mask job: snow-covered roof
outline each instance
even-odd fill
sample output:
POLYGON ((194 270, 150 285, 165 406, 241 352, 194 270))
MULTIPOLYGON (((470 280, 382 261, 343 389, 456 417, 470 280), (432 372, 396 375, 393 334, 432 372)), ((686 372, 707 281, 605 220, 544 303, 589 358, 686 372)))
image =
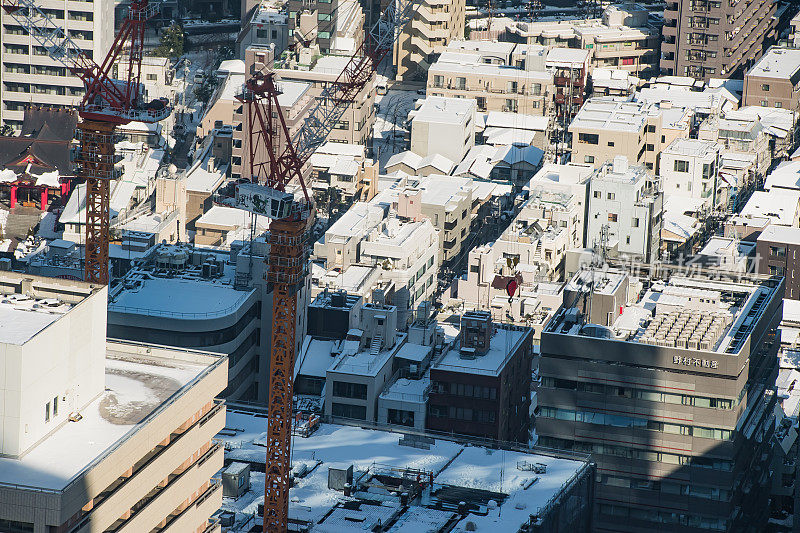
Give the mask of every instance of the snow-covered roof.
POLYGON ((750 198, 742 210, 740 214, 744 218, 763 217, 771 218, 772 224, 789 226, 793 226, 798 217, 798 211, 800 208, 800 191, 782 190, 773 189, 772 191, 755 191, 750 198))
POLYGON ((429 166, 439 171, 443 174, 448 174, 454 169, 455 165, 449 158, 437 153, 433 153, 421 159, 417 168, 423 168, 429 166))
POLYGON ((226 179, 227 164, 218 165, 216 168, 210 170, 208 165, 210 152, 210 145, 208 151, 191 167, 187 173, 186 185, 187 191, 210 193, 214 192, 222 183, 226 179))
POLYGON ((773 188, 785 189, 800 190, 800 161, 787 161, 779 164, 767 177, 763 188, 769 191, 773 188))
MULTIPOLYGON (((86 185, 83 183, 75 186, 72 190, 65 206, 59 218, 59 222, 63 224, 69 223, 72 224, 85 224, 86 194, 86 185)), ((112 219, 119 213, 111 206, 109 211, 112 219)))
POLYGON ((113 313, 184 318, 211 318, 232 314, 248 302, 253 291, 240 291, 233 288, 232 284, 220 282, 216 280, 180 278, 158 278, 144 273, 136 278, 136 288, 119 290, 108 304, 108 313, 113 313))
POLYGON ((105 392, 80 411, 82 417, 79 421, 66 423, 34 447, 20 459, 0 458, 0 482, 25 485, 50 490, 62 490, 82 473, 97 459, 109 453, 116 443, 129 438, 140 429, 142 420, 174 393, 180 391, 206 369, 206 365, 164 360, 157 365, 114 358, 107 358, 105 364, 105 392), (100 408, 106 404, 115 405, 114 409, 100 408), (157 390, 152 383, 158 383, 162 389, 157 390))
POLYGON ((551 67, 566 67, 581 68, 588 60, 590 51, 585 49, 577 48, 560 48, 556 47, 549 50, 546 60, 546 66, 551 67))
POLYGON ((549 126, 550 118, 546 116, 535 116, 508 112, 492 111, 486 115, 486 120, 485 127, 509 128, 523 130, 546 131, 549 126))
POLYGON ((386 168, 389 168, 399 164, 403 164, 415 170, 419 167, 419 163, 423 158, 419 155, 410 151, 404 151, 393 155, 389 159, 386 164, 386 168))
POLYGON ((486 144, 495 145, 532 145, 535 139, 536 132, 531 130, 524 130, 503 128, 487 127, 483 133, 486 139, 486 144))
POLYGON ((53 308, 49 307, 43 300, 36 300, 20 295, 1 295, 0 300, 0 344, 23 345, 51 324, 62 317, 72 307, 68 304, 62 304, 53 308), (51 313, 51 309, 58 312, 51 313))
POLYGON ((344 155, 359 158, 363 158, 365 153, 365 147, 362 145, 347 143, 326 142, 317 149, 315 153, 318 154, 344 155))
POLYGON ((455 165, 450 159, 440 154, 436 153, 423 157, 410 151, 405 151, 392 155, 386 163, 386 169, 402 164, 416 171, 422 168, 429 166, 443 174, 450 174, 455 165))
POLYGON ((662 230, 662 239, 667 240, 678 240, 683 242, 689 239, 698 232, 700 227, 699 223, 695 218, 673 211, 669 212, 664 212, 664 218, 662 230), (674 234, 675 238, 670 237, 663 234, 664 231, 674 234))
POLYGON ((501 328, 495 328, 490 343, 489 349, 486 354, 467 359, 462 357, 457 347, 451 349, 433 365, 432 369, 461 373, 494 376, 499 376, 508 361, 518 348, 519 343, 523 341, 526 335, 527 331, 518 331, 501 328))
MULTIPOLYGON (((465 531, 467 521, 476 523, 479 531, 516 531, 530 520, 530 515, 560 493, 564 485, 586 466, 587 462, 537 453, 490 449, 437 438, 425 449, 401 445, 403 433, 365 429, 359 427, 324 424, 307 438, 297 439, 293 444, 292 460, 294 469, 305 464, 310 472, 289 489, 289 519, 314 523, 314 531, 337 533, 364 531, 364 526, 382 515, 375 508, 382 507, 391 511, 390 515, 398 514, 390 533, 422 533, 441 530, 451 519, 460 520, 453 531, 465 531), (413 469, 432 472, 435 489, 443 485, 487 490, 509 495, 497 508, 491 509, 484 515, 471 513, 461 519, 453 513, 412 504, 402 508, 389 496, 383 505, 360 505, 358 509, 344 510, 340 503, 353 498, 343 498, 342 492, 328 488, 328 469, 346 469, 352 466, 357 473, 369 470, 378 475, 386 468, 413 469), (546 466, 546 473, 537 473, 526 467, 538 463, 546 466), (339 518, 330 528, 321 528, 329 522, 330 515, 339 518)), ((264 463, 264 418, 237 411, 228 413, 227 426, 237 428, 236 435, 220 434, 220 438, 230 444, 225 459, 255 463, 264 463)), ((243 521, 256 510, 260 499, 247 497, 224 499, 222 510, 236 512, 235 522, 243 521)), ((258 495, 257 487, 263 486, 263 474, 254 469, 251 473, 252 495, 258 495)))
POLYGON ((229 59, 221 62, 217 70, 218 73, 235 73, 244 75, 246 69, 245 62, 240 59, 229 59))
POLYGON ((761 78, 772 78, 784 80, 790 80, 794 86, 800 78, 800 50, 773 46, 765 53, 747 73, 746 76, 755 76, 761 78))
MULTIPOLYGON (((240 209, 218 205, 214 205, 196 221, 196 225, 201 226, 216 226, 224 228, 250 227, 251 214, 247 211, 240 209)), ((266 229, 269 225, 269 220, 263 216, 256 216, 256 228, 266 229)))

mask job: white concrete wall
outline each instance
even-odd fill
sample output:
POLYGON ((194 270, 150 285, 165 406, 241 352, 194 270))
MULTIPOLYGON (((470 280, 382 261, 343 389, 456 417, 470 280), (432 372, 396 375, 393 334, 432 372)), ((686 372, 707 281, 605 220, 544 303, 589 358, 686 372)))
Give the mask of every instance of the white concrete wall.
POLYGON ((2 423, 0 453, 15 456, 23 453, 66 421, 71 412, 81 409, 104 390, 107 288, 102 288, 22 345, 0 344, 0 367, 5 369, 4 375, 0 372, 0 391, 5 399, 0 416, 2 423), (53 398, 58 397, 58 414, 53 413, 53 398), (50 401, 50 420, 46 422, 45 411, 50 401))

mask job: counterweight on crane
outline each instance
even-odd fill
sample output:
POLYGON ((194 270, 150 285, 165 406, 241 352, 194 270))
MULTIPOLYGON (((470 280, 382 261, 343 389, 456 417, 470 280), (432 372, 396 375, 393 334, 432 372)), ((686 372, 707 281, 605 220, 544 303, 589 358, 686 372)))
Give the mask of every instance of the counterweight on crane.
POLYGON ((77 175, 86 181, 86 206, 85 281, 108 284, 108 264, 110 181, 114 176, 114 134, 116 126, 135 121, 150 123, 161 121, 171 112, 164 98, 145 103, 140 77, 146 22, 156 14, 157 7, 146 0, 132 0, 129 12, 103 62, 98 65, 73 40, 38 7, 36 0, 2 0, 2 9, 27 31, 31 38, 53 58, 60 61, 74 75, 80 78, 85 86, 85 94, 77 110, 82 120, 78 126, 80 146, 76 159, 77 175), (126 54, 129 68, 125 80, 111 79, 111 70, 118 59, 126 54))
POLYGON ((274 72, 258 73, 248 80, 240 99, 246 106, 246 130, 250 137, 248 159, 251 175, 261 183, 240 185, 237 191, 237 206, 271 218, 268 240, 270 247, 268 259, 267 280, 273 290, 272 331, 270 362, 265 495, 263 525, 263 533, 284 533, 288 527, 293 380, 297 315, 297 295, 306 278, 308 259, 307 235, 313 223, 314 213, 312 202, 302 176, 302 166, 327 137, 355 97, 370 81, 379 64, 391 50, 401 29, 410 22, 418 5, 418 0, 399 0, 391 4, 369 31, 363 44, 350 59, 337 80, 323 89, 303 125, 294 135, 290 133, 278 102, 281 88, 274 72), (303 196, 298 202, 287 188, 296 178, 303 196))

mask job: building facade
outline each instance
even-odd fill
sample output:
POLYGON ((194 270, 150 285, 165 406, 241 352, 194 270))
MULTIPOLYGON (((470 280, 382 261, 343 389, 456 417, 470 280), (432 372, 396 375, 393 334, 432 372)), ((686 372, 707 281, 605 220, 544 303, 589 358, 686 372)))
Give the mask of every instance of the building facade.
POLYGON ((463 38, 465 30, 465 0, 424 0, 416 10, 413 17, 401 31, 394 46, 393 56, 397 80, 425 81, 429 66, 435 62, 436 58, 452 40, 463 38))
POLYGON ((677 0, 667 2, 664 12, 663 39, 661 45, 661 72, 667 75, 686 76, 706 80, 715 77, 727 78, 739 74, 754 63, 762 54, 764 45, 774 38, 776 3, 771 0, 761 0, 743 6, 740 1, 726 3, 713 0, 677 0))
POLYGON ((481 437, 508 442, 527 443, 530 438, 531 420, 530 413, 531 397, 530 392, 532 361, 532 333, 529 328, 494 324, 488 312, 467 312, 462 317, 458 342, 439 359, 435 360, 431 368, 431 388, 428 405, 427 428, 436 431, 481 437))
POLYGON ((137 531, 219 531, 219 524, 210 519, 222 503, 222 486, 212 478, 223 465, 223 447, 212 439, 225 425, 225 404, 214 399, 227 382, 227 358, 195 351, 167 349, 149 344, 106 342, 105 314, 106 288, 78 282, 8 273, 0 275, 0 359, 5 369, 0 385, 5 397, 0 459, 0 530, 12 532, 62 531, 66 532, 137 531))
POLYGON ((660 246, 660 236, 663 223, 663 194, 658 183, 654 181, 643 166, 629 166, 625 156, 616 156, 613 161, 605 164, 594 173, 590 181, 587 220, 586 246, 596 248, 605 247, 606 251, 615 248, 619 254, 649 262, 657 259, 660 246))
MULTIPOLYGON (((24 109, 30 104, 46 105, 53 107, 70 107, 79 104, 84 92, 84 82, 72 73, 57 59, 49 56, 47 51, 8 13, 0 13, 2 49, 3 77, 0 87, 0 100, 2 104, 0 120, 16 129, 21 128, 24 109)), ((108 52, 114 37, 114 4, 109 2, 71 2, 63 0, 55 0, 39 6, 48 17, 86 51, 88 56, 99 64, 108 52)))
POLYGON ((760 234, 756 240, 756 266, 759 274, 784 277, 785 289, 784 298, 795 300, 800 299, 800 265, 797 252, 800 251, 800 228, 781 226, 770 224, 760 234))
POLYGON ((781 319, 783 280, 758 277, 744 280, 682 278, 679 273, 658 272, 662 283, 652 286, 639 301, 614 288, 627 281, 627 273, 586 271, 577 275, 584 282, 565 294, 564 306, 542 333, 538 401, 541 409, 535 423, 540 445, 592 453, 598 467, 594 531, 645 532, 664 529, 691 532, 720 531, 763 532, 769 513, 770 464, 774 418, 778 344, 776 329, 781 319), (584 318, 588 311, 595 319, 584 318))
POLYGON ((764 55, 744 76, 744 86, 743 105, 782 108, 797 112, 800 99, 800 50, 796 49, 777 47, 771 47, 764 55))

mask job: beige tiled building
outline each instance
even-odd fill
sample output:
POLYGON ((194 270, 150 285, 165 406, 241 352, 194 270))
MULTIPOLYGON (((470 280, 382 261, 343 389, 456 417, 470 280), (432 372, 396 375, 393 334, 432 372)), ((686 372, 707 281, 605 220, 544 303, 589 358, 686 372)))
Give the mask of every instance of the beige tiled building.
MULTIPOLYGON (((327 141, 356 144, 366 144, 371 137, 376 115, 374 107, 375 97, 375 74, 353 98, 353 103, 348 106, 338 123, 334 127, 327 137, 327 141)), ((336 80, 349 62, 349 56, 329 55, 324 55, 314 59, 310 65, 301 65, 291 61, 284 61, 276 65, 276 72, 282 80, 311 84, 308 94, 314 97, 320 96, 326 85, 336 80)))
POLYGON ((636 102, 630 102, 623 98, 611 97, 598 97, 587 100, 568 127, 572 137, 572 162, 592 164, 596 168, 618 155, 626 156, 631 165, 643 165, 649 170, 657 173, 659 156, 662 150, 677 138, 688 138, 692 114, 687 109, 636 102))
MULTIPOLYGON (((304 121, 314 104, 310 83, 287 80, 281 83, 282 94, 277 99, 291 137, 303 126, 304 121)), ((237 101, 234 108, 233 123, 233 137, 231 167, 231 176, 235 178, 253 179, 250 171, 249 152, 249 139, 247 123, 248 119, 246 108, 242 103, 237 101)), ((245 70, 246 76, 271 68, 273 53, 271 49, 260 46, 250 46, 245 51, 245 70)), ((284 136, 279 132, 279 151, 284 145, 284 136)), ((266 153, 259 153, 257 157, 264 160, 268 157, 266 153)), ((308 168, 306 165, 305 169, 307 177, 308 168)), ((266 177, 262 176, 261 181, 266 177)))
POLYGON ((465 0, 423 0, 412 19, 400 34, 394 48, 394 64, 397 68, 397 80, 425 80, 427 70, 434 61, 435 56, 441 53, 450 42, 464 37, 465 27, 465 0))
POLYGON ((658 73, 658 53, 660 37, 658 29, 649 22, 647 10, 633 5, 624 6, 614 5, 607 7, 601 18, 597 19, 525 22, 518 21, 506 27, 506 38, 513 42, 585 49, 591 52, 590 67, 595 68, 611 68, 625 70, 645 78, 658 73))
MULTIPOLYGON (((84 92, 84 83, 76 76, 72 75, 60 61, 49 56, 46 50, 10 15, 4 11, 0 14, 2 49, 2 84, 0 88, 0 99, 2 103, 0 118, 3 122, 16 128, 21 126, 25 105, 32 104, 62 106, 73 106, 79 104, 84 92)), ((102 62, 114 38, 114 2, 93 2, 58 0, 43 0, 35 2, 53 22, 60 27, 98 63, 102 62)))
POLYGON ((554 87, 553 73, 546 68, 547 48, 540 45, 522 45, 503 42, 481 41, 453 41, 429 69, 427 81, 427 96, 475 99, 478 112, 503 111, 532 115, 546 115, 550 109, 554 87))
POLYGON ((553 89, 553 74, 545 71, 531 71, 489 64, 481 64, 476 56, 465 56, 460 60, 446 61, 440 60, 430 67, 428 76, 427 91, 428 96, 438 96, 475 99, 479 111, 504 111, 530 115, 545 115, 550 107, 553 89))
POLYGON ((78 282, 5 273, 0 278, 0 358, 6 371, 0 382, 6 400, 2 418, 2 455, 0 459, 0 528, 5 531, 124 532, 158 531, 163 532, 220 531, 220 526, 210 519, 223 500, 221 486, 212 478, 223 465, 223 449, 213 438, 224 426, 225 405, 213 399, 227 384, 227 358, 202 352, 106 341, 106 288, 78 282))
POLYGON ((378 164, 370 158, 365 157, 365 146, 348 144, 327 142, 316 150, 309 160, 311 167, 311 187, 316 191, 325 191, 331 188, 338 189, 345 202, 360 201, 368 201, 377 194, 378 164))

